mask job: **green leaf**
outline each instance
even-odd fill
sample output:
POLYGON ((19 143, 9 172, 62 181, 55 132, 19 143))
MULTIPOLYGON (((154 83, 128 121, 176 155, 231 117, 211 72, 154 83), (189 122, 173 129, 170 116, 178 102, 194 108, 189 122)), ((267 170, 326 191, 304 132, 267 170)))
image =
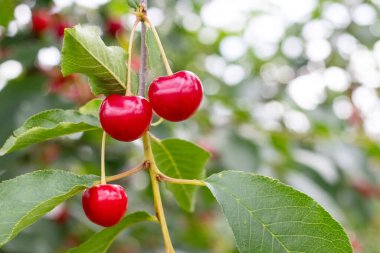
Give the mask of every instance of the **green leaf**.
POLYGON ((314 253, 327 252, 332 253, 339 252, 350 253, 352 249, 348 238, 341 226, 321 206, 308 196, 273 179, 248 173, 233 171, 226 171, 210 176, 205 182, 221 206, 235 237, 240 253, 265 252, 303 252, 314 253))
POLYGON ((97 118, 99 118, 99 109, 103 100, 98 98, 94 98, 96 99, 93 99, 81 107, 80 106, 79 111, 82 115, 83 114, 91 115, 97 118))
POLYGON ((139 6, 139 1, 137 0, 128 0, 128 5, 133 8, 137 10, 139 6))
POLYGON ((130 11, 130 7, 126 0, 112 0, 106 5, 107 11, 108 12, 107 15, 109 17, 119 17, 130 11))
POLYGON ((160 76, 165 75, 165 71, 163 63, 161 54, 158 46, 153 33, 151 29, 147 29, 146 34, 146 41, 148 60, 148 66, 151 74, 153 78, 160 76))
POLYGON ((140 222, 146 221, 150 221, 157 222, 156 218, 145 212, 136 212, 131 214, 130 214, 123 218, 117 225, 107 228, 106 228, 95 234, 88 240, 79 246, 68 251, 68 253, 106 253, 111 244, 123 230, 130 226, 140 222))
MULTIPOLYGON (((153 140, 152 145, 155 160, 160 170, 165 174, 171 177, 186 179, 204 179, 204 168, 210 156, 208 152, 190 142, 178 139, 166 139, 161 141, 153 140)), ((187 211, 193 211, 194 207, 195 197, 198 187, 189 185, 184 185, 166 184, 167 188, 171 191, 180 207, 187 211)))
POLYGON ((1 0, 0 17, 0 25, 6 27, 13 18, 14 20, 14 14, 13 16, 15 6, 18 1, 10 0, 1 0))
POLYGON ((61 136, 80 132, 99 129, 100 125, 98 119, 91 115, 82 114, 77 111, 71 110, 51 109, 32 116, 24 122, 23 126, 14 131, 14 133, 8 138, 3 146, 0 150, 0 157, 8 153, 24 148, 33 144, 41 142, 61 136))
POLYGON ((90 26, 83 27, 79 24, 73 28, 65 29, 65 33, 62 50, 62 62, 61 66, 63 75, 66 76, 72 73, 81 73, 88 76, 92 91, 95 95, 104 94, 125 94, 127 53, 120 47, 113 46, 107 47, 102 40, 100 36, 100 32, 98 27, 90 26))
POLYGON ((70 172, 55 170, 43 170, 25 174, 10 180, 4 181, 0 183, 0 247, 11 240, 24 229, 32 224, 44 215, 62 202, 88 187, 90 187, 99 177, 89 175, 83 176, 76 175, 70 172))

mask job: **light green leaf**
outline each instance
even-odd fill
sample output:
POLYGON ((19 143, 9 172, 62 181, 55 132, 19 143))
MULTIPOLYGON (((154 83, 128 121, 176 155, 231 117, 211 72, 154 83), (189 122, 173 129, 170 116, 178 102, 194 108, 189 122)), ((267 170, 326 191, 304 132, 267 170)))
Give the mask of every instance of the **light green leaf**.
POLYGON ((165 75, 165 71, 163 63, 161 54, 153 33, 151 29, 147 29, 146 34, 146 41, 148 60, 148 66, 153 79, 154 78, 158 76, 160 76, 165 75))
POLYGON ((128 0, 128 5, 131 7, 136 9, 137 10, 139 6, 139 1, 137 0, 128 0))
POLYGON ((23 126, 14 131, 14 133, 8 138, 3 146, 0 150, 0 157, 8 153, 24 148, 33 144, 41 142, 61 136, 80 132, 99 129, 100 125, 98 119, 91 115, 82 114, 77 111, 71 110, 51 109, 32 116, 24 122, 23 126))
POLYGON ((98 27, 90 26, 82 27, 80 24, 72 28, 65 29, 65 33, 62 50, 62 72, 64 76, 74 73, 81 73, 87 75, 89 78, 90 84, 92 91, 95 95, 104 94, 125 94, 126 74, 126 69, 127 53, 120 47, 113 46, 107 47, 102 40, 100 36, 100 32, 98 27))
POLYGON ((99 177, 89 175, 83 176, 76 175, 70 172, 55 170, 43 170, 25 174, 10 180, 4 181, 0 183, 0 247, 11 240, 24 229, 32 224, 44 215, 62 202, 88 187, 90 187, 99 177))
POLYGON ((91 115, 97 118, 99 118, 99 109, 103 100, 98 98, 94 98, 96 99, 93 99, 78 109, 81 114, 86 114, 91 115))
POLYGON ((265 253, 298 252, 317 253, 326 252, 333 253, 337 252, 350 253, 352 249, 348 238, 341 226, 321 206, 308 196, 276 180, 255 174, 233 171, 226 171, 210 176, 205 182, 221 206, 235 237, 240 253, 246 253, 261 252, 265 253))
POLYGON ((95 234, 88 240, 79 246, 68 251, 68 253, 106 253, 111 244, 123 230, 132 225, 141 222, 146 221, 150 221, 157 222, 157 219, 153 216, 152 216, 145 212, 136 212, 131 214, 130 214, 123 218, 117 225, 107 228, 106 228, 95 234))
POLYGON ((17 1, 13 0, 1 0, 0 3, 1 3, 0 14, 0 25, 6 27, 13 18, 14 20, 14 14, 13 16, 15 6, 17 3, 17 1))
MULTIPOLYGON (((208 152, 190 142, 178 139, 166 139, 161 141, 157 140, 153 140, 152 145, 155 160, 160 170, 165 174, 171 177, 186 179, 204 179, 204 168, 210 156, 208 152)), ((181 185, 167 184, 167 188, 171 191, 180 207, 187 211, 193 211, 194 207, 195 197, 198 187, 189 185, 181 185)))

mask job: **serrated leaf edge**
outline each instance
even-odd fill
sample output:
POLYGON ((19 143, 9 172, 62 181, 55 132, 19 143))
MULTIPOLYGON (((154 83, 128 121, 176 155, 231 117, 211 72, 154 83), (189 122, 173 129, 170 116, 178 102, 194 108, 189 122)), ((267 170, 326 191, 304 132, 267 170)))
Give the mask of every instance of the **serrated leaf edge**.
MULTIPOLYGON (((126 215, 123 219, 133 215, 145 214, 147 215, 147 219, 145 220, 134 222, 125 227, 125 228, 140 222, 147 221, 155 222, 158 223, 158 219, 150 214, 144 211, 137 211, 130 214, 126 215)), ((116 237, 122 233, 123 229, 122 229, 107 243, 105 249, 107 250, 113 242, 116 237)), ((89 238, 83 243, 85 243, 89 241, 99 233, 100 233, 108 228, 105 228, 103 229, 97 233, 95 233, 89 238)), ((80 247, 81 245, 78 246, 74 248, 72 248, 67 251, 67 253, 69 253, 80 247)), ((104 253, 107 251, 101 251, 104 253)))
MULTIPOLYGON (((109 69, 106 65, 102 64, 102 62, 89 51, 82 43, 73 36, 72 32, 77 32, 77 28, 78 26, 81 30, 83 26, 79 25, 74 26, 76 27, 65 29, 65 35, 66 33, 68 34, 76 41, 77 41, 80 46, 87 52, 92 56, 90 57, 92 57, 112 75, 119 84, 120 85, 125 89, 125 83, 122 82, 114 72, 109 69)), ((65 77, 66 76, 72 73, 66 73, 66 71, 63 72, 63 67, 62 69, 62 73, 65 77)), ((109 48, 108 46, 104 44, 103 40, 100 38, 100 39, 103 43, 105 47, 109 50, 109 48)), ((97 35, 100 37, 99 32, 99 30, 98 29, 97 35)), ((62 52, 63 55, 66 52, 62 52)), ((113 46, 111 47, 115 47, 117 46, 113 46)))
MULTIPOLYGON (((341 224, 331 216, 331 214, 324 209, 321 205, 312 198, 306 194, 302 192, 297 190, 292 187, 281 182, 280 181, 273 178, 253 173, 238 171, 229 170, 227 171, 223 171, 216 174, 212 174, 207 178, 204 181, 207 187, 211 192, 214 197, 217 201, 219 204, 219 202, 215 195, 213 190, 211 189, 215 188, 208 181, 211 177, 215 177, 216 176, 220 178, 223 177, 224 172, 232 172, 238 174, 245 174, 243 175, 249 174, 256 177, 263 179, 292 190, 297 192, 302 195, 308 199, 312 202, 313 206, 320 207, 323 212, 329 217, 336 222, 338 226, 337 229, 339 229, 345 236, 346 242, 350 245, 351 245, 348 237, 341 224)), ((260 220, 262 219, 257 218, 257 219, 262 225, 264 227, 268 230, 269 234, 270 232, 273 238, 275 236, 274 235, 270 229, 266 228, 266 225, 260 220)), ((287 252, 291 253, 293 251, 289 251, 278 238, 276 238, 279 242, 284 248, 287 252)), ((221 205, 220 205, 223 211, 223 215, 228 224, 230 224, 228 219, 225 215, 223 206, 221 205)), ((234 239, 240 253, 240 249, 235 236, 233 233, 233 235, 234 239)), ((220 188, 224 193, 224 189, 220 188)), ((352 249, 351 247, 351 252, 353 252, 352 249)))
MULTIPOLYGON (((14 232, 21 222, 24 221, 27 216, 34 211, 37 210, 46 203, 50 201, 54 200, 63 196, 69 194, 69 197, 65 199, 65 200, 76 194, 72 194, 75 188, 80 188, 79 190, 87 188, 87 186, 83 185, 81 186, 75 186, 70 189, 67 194, 65 194, 59 195, 53 198, 51 198, 41 203, 26 214, 16 223, 15 224, 10 234, 7 238, 0 242, 0 247, 2 246, 11 240, 16 236, 18 235, 18 233, 14 234, 14 232)), ((59 170, 38 170, 40 171, 36 171, 29 173, 24 174, 8 180, 1 181, 0 184, 4 183, 9 181, 19 179, 17 178, 28 176, 32 174, 48 174, 55 171, 61 173, 61 174, 65 173, 70 174, 77 177, 81 177, 80 176, 74 173, 70 172, 66 172, 59 170)), ((27 226, 25 227, 28 227, 38 220, 36 220, 27 226)), ((53 206, 52 206, 51 210, 55 207, 53 206)), ((64 200, 60 202, 61 204, 64 200)))
MULTIPOLYGON (((57 128, 57 126, 49 127, 36 127, 26 128, 22 126, 13 131, 12 135, 8 138, 0 149, 0 156, 2 156, 8 153, 13 150, 12 147, 7 149, 3 150, 7 143, 12 141, 15 143, 14 139, 20 138, 27 134, 29 134, 32 132, 39 130, 51 130, 57 128), (24 130, 26 131, 21 134, 17 134, 15 133, 20 130, 24 130)), ((47 114, 51 112, 63 112, 68 111, 77 112, 80 114, 78 111, 74 110, 51 109, 50 109, 34 115, 25 120, 24 125, 31 120, 42 115, 47 114)), ((66 121, 62 121, 57 125, 62 126, 75 125, 75 126, 83 124, 85 124, 90 125, 85 122, 81 122, 75 123, 66 121)), ((83 130, 83 131, 96 130, 100 128, 97 126, 92 125, 92 127, 88 127, 87 130, 83 130)), ((99 120, 97 118, 90 114, 81 114, 87 116, 92 117, 97 120, 99 120)), ((54 137, 45 140, 50 140, 56 137, 54 137)))

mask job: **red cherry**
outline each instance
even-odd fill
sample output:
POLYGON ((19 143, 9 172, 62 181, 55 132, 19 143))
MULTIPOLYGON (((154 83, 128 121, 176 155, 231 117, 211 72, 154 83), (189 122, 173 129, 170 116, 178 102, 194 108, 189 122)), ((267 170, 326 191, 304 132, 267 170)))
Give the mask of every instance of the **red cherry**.
POLYGON ((112 137, 118 140, 127 142, 135 140, 142 136, 144 132, 148 129, 152 119, 152 108, 149 102, 145 98, 138 96, 124 96, 113 94, 107 97, 103 102, 100 108, 100 122, 104 130, 112 137))
POLYGON ((128 203, 128 198, 126 193, 124 189, 119 185, 105 184, 107 185, 100 185, 94 186, 84 191, 82 198, 82 203, 83 209, 88 219, 97 224, 105 227, 109 227, 114 225, 118 223, 123 217, 127 209, 128 203))
POLYGON ((115 37, 116 37, 117 33, 123 29, 123 27, 120 20, 115 18, 107 20, 106 27, 106 29, 109 35, 115 37))
POLYGON ((166 120, 176 122, 185 120, 194 114, 201 102, 203 95, 203 90, 202 85, 198 77, 190 71, 180 71, 172 75, 160 77, 154 80, 149 87, 148 94, 150 102, 154 111, 160 116, 166 120))
POLYGON ((62 39, 64 35, 64 32, 65 28, 70 28, 72 26, 69 22, 65 21, 58 21, 60 22, 56 23, 55 28, 54 28, 57 39, 62 39))
POLYGON ((46 10, 38 10, 34 12, 33 11, 32 19, 32 23, 33 31, 36 33, 40 33, 46 30, 50 25, 51 21, 51 17, 48 11, 46 10))

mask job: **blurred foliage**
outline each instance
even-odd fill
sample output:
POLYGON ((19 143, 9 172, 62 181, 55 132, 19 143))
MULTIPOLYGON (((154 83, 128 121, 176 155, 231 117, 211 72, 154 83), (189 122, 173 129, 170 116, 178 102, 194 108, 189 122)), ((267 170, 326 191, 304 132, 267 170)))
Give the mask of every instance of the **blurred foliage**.
MULTIPOLYGON (((347 0, 343 1, 305 0, 284 1, 233 1, 168 0, 149 2, 148 14, 157 27, 174 71, 186 69, 198 74, 203 82, 206 95, 200 111, 190 120, 180 123, 165 123, 151 130, 158 137, 179 137, 194 141, 212 153, 212 160, 208 167, 208 174, 230 169, 250 171, 275 177, 301 190, 314 198, 342 223, 348 233, 357 252, 380 252, 380 244, 376 236, 379 230, 380 166, 379 62, 379 1, 347 0)), ((127 49, 133 1, 115 0, 109 1, 18 1, 0 0, 0 117, 3 121, 0 130, 1 143, 31 115, 50 108, 77 109, 92 98, 86 79, 80 75, 71 75, 65 78, 60 74, 58 53, 62 46, 62 29, 79 23, 99 26, 107 46, 115 44, 127 49), (49 28, 38 32, 33 29, 31 14, 43 9, 49 17, 49 28)), ((94 131, 55 139, 0 158, 1 179, 6 179, 41 168, 65 169, 79 173, 100 174, 100 132, 94 131)), ((200 190, 195 213, 184 213, 176 204, 169 192, 164 197, 169 226, 178 252, 205 252, 236 253, 231 231, 208 190, 200 190)), ((29 228, 0 250, 0 252, 37 252, 41 253, 62 252, 85 241, 99 228, 87 221, 81 209, 79 197, 69 201, 58 210, 29 228)), ((124 231, 109 252, 160 252, 162 245, 159 228, 153 224, 141 224, 124 231)), ((109 140, 107 144, 107 174, 113 174, 137 164, 142 160, 141 142, 123 143, 109 140)), ((121 182, 126 188, 130 199, 129 212, 140 210, 153 211, 148 177, 142 173, 121 182)), ((136 70, 139 64, 137 45, 132 66, 136 70)))

